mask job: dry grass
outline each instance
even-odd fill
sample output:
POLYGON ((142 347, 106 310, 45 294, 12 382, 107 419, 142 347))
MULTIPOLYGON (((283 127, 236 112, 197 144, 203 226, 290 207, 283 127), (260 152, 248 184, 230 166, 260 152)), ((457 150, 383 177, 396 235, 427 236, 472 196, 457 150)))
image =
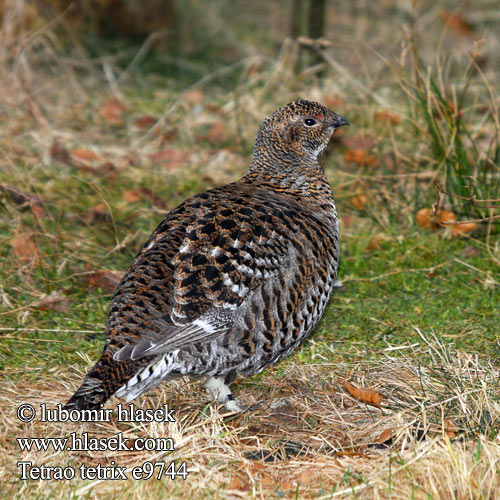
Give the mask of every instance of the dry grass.
MULTIPOLYGON (((118 423, 114 417, 110 423, 41 423, 38 419, 28 424, 19 423, 15 411, 21 403, 31 403, 36 409, 43 401, 50 407, 65 400, 77 386, 83 373, 68 378, 68 368, 54 370, 36 383, 4 381, 0 399, 2 447, 2 483, 9 498, 45 497, 49 490, 59 499, 73 494, 75 498, 97 498, 126 491, 131 498, 153 497, 162 491, 175 497, 205 498, 216 493, 216 498, 255 497, 345 498, 358 495, 362 498, 497 498, 500 490, 500 442, 496 429, 500 426, 499 370, 474 356, 448 351, 434 339, 423 336, 422 347, 408 346, 403 356, 393 357, 391 348, 379 362, 368 364, 364 361, 306 365, 291 364, 279 379, 271 375, 258 382, 250 381, 237 394, 246 402, 261 403, 243 415, 224 414, 218 406, 203 403, 207 398, 199 384, 182 379, 165 385, 135 402, 136 407, 157 408, 166 402, 175 409, 176 423, 118 423), (187 480, 139 481, 19 481, 15 463, 20 460, 51 466, 110 465, 112 460, 131 474, 132 468, 147 461, 155 462, 186 461, 190 474, 187 480), (151 452, 21 452, 14 437, 65 437, 72 433, 108 438, 121 432, 127 437, 172 437, 177 449, 173 453, 151 452), (345 378, 378 391, 384 396, 381 408, 372 407, 352 398, 342 386, 345 378), (54 387, 54 380, 63 380, 62 387, 54 387)), ((117 401, 113 400, 106 407, 115 409, 117 401)))

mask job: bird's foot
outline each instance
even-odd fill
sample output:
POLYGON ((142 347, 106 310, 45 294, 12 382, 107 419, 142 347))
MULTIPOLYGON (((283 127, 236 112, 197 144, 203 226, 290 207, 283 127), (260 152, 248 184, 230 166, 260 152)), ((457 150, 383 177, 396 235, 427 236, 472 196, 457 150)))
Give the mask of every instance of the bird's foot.
POLYGON ((211 377, 205 382, 205 387, 210 394, 218 403, 223 404, 228 411, 241 413, 249 409, 239 404, 232 393, 231 390, 222 377, 211 377))
POLYGON ((236 412, 241 413, 245 412, 248 408, 249 407, 243 406, 238 402, 237 401, 231 393, 232 398, 228 399, 224 404, 225 409, 231 412, 236 412))

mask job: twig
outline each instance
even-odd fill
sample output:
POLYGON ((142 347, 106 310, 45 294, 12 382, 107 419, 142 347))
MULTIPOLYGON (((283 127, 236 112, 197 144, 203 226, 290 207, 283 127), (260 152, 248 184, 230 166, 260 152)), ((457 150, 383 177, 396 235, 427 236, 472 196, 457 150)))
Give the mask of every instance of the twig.
POLYGON ((389 352, 398 351, 402 350, 411 349, 415 347, 419 347, 421 345, 418 343, 414 343, 410 345, 394 346, 389 347, 382 350, 384 352, 389 352))
MULTIPOLYGON (((462 221, 444 221, 440 219, 439 212, 441 201, 441 193, 449 195, 449 196, 469 201, 474 204, 481 202, 500 202, 500 199, 481 200, 477 200, 474 195, 470 196, 470 190, 468 198, 453 193, 449 193, 444 190, 436 180, 436 191, 437 195, 436 202, 432 206, 435 219, 439 224, 446 225, 457 225, 473 223, 481 223, 500 219, 500 214, 481 218, 462 221)), ((496 206, 482 205, 479 208, 497 208, 496 206)), ((470 182, 469 183, 469 189, 471 189, 470 182)))
POLYGON ((19 338, 15 336, 12 336, 8 335, 6 336, 1 336, 0 339, 1 341, 6 340, 13 340, 17 342, 48 342, 61 343, 64 341, 53 339, 29 339, 19 338))
MULTIPOLYGON (((454 193, 450 193, 441 186, 437 180, 436 183, 438 190, 444 194, 452 197, 469 201, 473 203, 500 203, 500 198, 486 199, 477 199, 473 192, 472 187, 473 180, 472 176, 468 176, 468 185, 467 185, 469 196, 462 196, 454 193)), ((497 208, 496 204, 495 206, 486 206, 483 208, 497 208)))
MULTIPOLYGON (((4 327, 0 327, 0 331, 15 332, 21 331, 28 332, 42 332, 65 333, 96 333, 96 330, 86 330, 64 329, 51 329, 29 328, 24 328, 4 327)), ((1 338, 9 338, 7 337, 0 337, 1 338)), ((37 340, 43 340, 41 339, 34 339, 37 340)))
POLYGON ((480 273, 486 275, 488 279, 492 280, 497 286, 500 285, 500 282, 499 282, 493 278, 489 272, 480 269, 468 263, 454 257, 453 261, 470 269, 480 273))
POLYGON ((134 57, 130 63, 127 67, 117 79, 117 82, 120 83, 125 77, 130 75, 142 62, 156 42, 160 41, 168 34, 169 30, 161 30, 150 33, 149 35, 139 49, 134 57))
POLYGON ((437 269, 445 266, 455 261, 457 259, 451 259, 434 266, 427 268, 417 268, 403 269, 392 271, 379 275, 369 278, 343 278, 344 283, 345 282, 373 281, 374 281, 397 274, 409 272, 423 272, 432 273, 437 269))
POLYGON ((351 278, 345 277, 341 280, 344 282, 359 282, 374 281, 394 275, 404 273, 414 273, 421 272, 432 273, 436 270, 449 264, 453 263, 457 263, 473 270, 480 273, 485 274, 488 278, 493 280, 495 284, 500 285, 498 281, 494 280, 489 273, 471 265, 461 260, 456 258, 451 259, 431 267, 425 268, 417 268, 401 269, 392 271, 379 275, 369 278, 351 278))
POLYGON ((102 65, 104 74, 109 85, 110 89, 112 93, 117 99, 121 100, 125 100, 125 97, 119 86, 119 79, 116 78, 113 72, 111 65, 105 60, 102 65))

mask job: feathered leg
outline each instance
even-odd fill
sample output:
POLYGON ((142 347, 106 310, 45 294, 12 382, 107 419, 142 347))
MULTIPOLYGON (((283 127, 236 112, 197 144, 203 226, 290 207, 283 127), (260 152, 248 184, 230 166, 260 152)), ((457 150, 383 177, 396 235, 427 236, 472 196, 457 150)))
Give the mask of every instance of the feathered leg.
MULTIPOLYGON (((218 377, 210 377, 205 384, 205 387, 214 399, 215 400, 220 403, 223 404, 228 411, 241 412, 244 410, 239 406, 228 385, 228 378, 218 377)), ((235 377, 231 377, 230 379, 235 377)))

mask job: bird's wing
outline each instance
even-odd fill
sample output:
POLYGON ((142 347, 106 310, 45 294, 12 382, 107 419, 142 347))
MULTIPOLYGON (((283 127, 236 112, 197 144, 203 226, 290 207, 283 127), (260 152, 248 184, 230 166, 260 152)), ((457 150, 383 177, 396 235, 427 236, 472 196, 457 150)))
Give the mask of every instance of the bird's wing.
MULTIPOLYGON (((231 327, 238 309, 262 283, 276 277, 288 267, 290 258, 290 231, 294 231, 294 212, 279 196, 271 197, 243 191, 229 192, 214 190, 190 200, 190 210, 196 212, 196 216, 187 218, 182 231, 183 237, 178 239, 175 251, 165 263, 166 250, 161 251, 166 239, 171 238, 172 231, 155 232, 138 256, 138 262, 148 262, 149 270, 145 275, 158 277, 158 269, 162 268, 171 275, 168 284, 168 298, 165 302, 165 310, 155 310, 153 314, 149 313, 147 322, 151 327, 137 339, 129 343, 114 354, 116 360, 136 359, 180 349, 198 342, 204 342, 225 334, 231 327), (152 316, 156 316, 155 325, 151 323, 152 316), (207 193, 211 197, 204 202, 207 193)), ((128 273, 137 273, 133 264, 128 273)))
POLYGON ((118 361, 135 360, 150 356, 173 351, 191 344, 202 342, 207 342, 225 332, 232 318, 225 318, 223 314, 219 314, 209 314, 204 318, 199 318, 184 326, 166 328, 162 333, 161 338, 157 335, 152 335, 150 339, 143 340, 135 344, 130 344, 122 348, 114 354, 113 358, 118 361))

